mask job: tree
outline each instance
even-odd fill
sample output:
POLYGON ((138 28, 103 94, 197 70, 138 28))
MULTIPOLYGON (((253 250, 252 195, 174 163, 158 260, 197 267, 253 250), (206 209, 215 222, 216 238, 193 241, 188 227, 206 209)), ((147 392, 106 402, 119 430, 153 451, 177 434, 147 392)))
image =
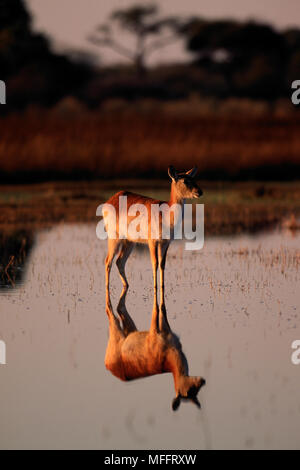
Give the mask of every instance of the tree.
POLYGON ((110 48, 133 63, 138 71, 139 75, 143 75, 146 70, 146 62, 150 55, 156 50, 165 47, 170 44, 179 39, 179 35, 177 33, 179 29, 179 20, 174 17, 159 17, 157 6, 153 5, 147 6, 141 6, 137 5, 124 9, 120 9, 113 12, 110 16, 107 23, 100 25, 95 32, 89 39, 94 44, 110 48), (114 28, 124 30, 132 34, 135 38, 136 42, 136 46, 132 49, 122 44, 116 37, 117 33, 114 28), (156 40, 152 36, 157 36, 156 40))
POLYGON ((184 26, 181 32, 186 38, 187 49, 196 56, 196 63, 210 71, 226 78, 228 94, 244 95, 256 98, 276 98, 284 93, 285 74, 287 58, 287 48, 283 35, 275 30, 270 25, 250 21, 243 23, 232 20, 221 20, 211 21, 194 18, 184 26))
POLYGON ((52 105, 67 94, 76 93, 82 85, 86 83, 91 75, 91 67, 84 63, 72 61, 65 55, 52 53, 49 40, 44 34, 37 33, 32 30, 32 19, 24 0, 0 0, 0 62, 1 80, 5 80, 9 98, 5 110, 11 110, 25 107, 29 104, 36 103, 47 105, 52 105))

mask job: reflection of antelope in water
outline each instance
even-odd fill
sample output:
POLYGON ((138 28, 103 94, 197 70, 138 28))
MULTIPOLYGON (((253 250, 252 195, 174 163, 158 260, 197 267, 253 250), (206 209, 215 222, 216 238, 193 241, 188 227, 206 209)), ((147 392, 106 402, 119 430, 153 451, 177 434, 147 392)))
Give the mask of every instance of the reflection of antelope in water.
POLYGON ((126 308, 125 302, 127 289, 123 290, 117 309, 119 316, 122 321, 122 327, 118 318, 114 315, 109 294, 107 291, 106 310, 109 320, 109 341, 107 347, 105 361, 106 368, 114 375, 120 379, 126 381, 168 372, 173 373, 176 396, 172 404, 173 411, 178 408, 182 399, 189 400, 201 408, 197 396, 200 389, 206 383, 202 377, 189 377, 188 372, 188 364, 178 337, 172 331, 169 325, 164 304, 161 304, 159 310, 155 297, 153 309, 151 326, 149 331, 139 332, 136 327, 126 308))

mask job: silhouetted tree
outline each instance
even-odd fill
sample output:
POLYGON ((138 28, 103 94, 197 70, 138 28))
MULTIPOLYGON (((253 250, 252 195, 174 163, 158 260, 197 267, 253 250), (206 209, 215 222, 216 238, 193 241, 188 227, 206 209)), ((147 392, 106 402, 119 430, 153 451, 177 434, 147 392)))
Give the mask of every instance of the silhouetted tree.
POLYGON ((224 74, 227 80, 229 93, 268 98, 272 98, 282 93, 285 80, 284 76, 286 68, 287 54, 286 44, 283 35, 268 25, 252 22, 241 23, 233 20, 208 21, 201 19, 194 18, 185 25, 181 32, 186 36, 188 50, 194 54, 199 65, 212 68, 224 74))
POLYGON ((0 0, 0 54, 1 74, 2 78, 5 78, 15 71, 20 65, 26 61, 27 57, 28 46, 30 46, 30 52, 37 41, 41 41, 40 44, 44 49, 45 45, 45 42, 30 33, 30 17, 26 9, 22 0, 0 0))
POLYGON ((71 94, 88 79, 91 73, 90 67, 86 64, 72 62, 69 58, 64 55, 55 54, 51 51, 47 37, 32 31, 31 17, 23 0, 0 0, 0 79, 4 79, 7 83, 7 105, 6 109, 21 108, 33 102, 49 105, 54 103, 66 94, 71 94))
POLYGON ((135 65, 138 72, 141 76, 146 70, 146 62, 149 56, 156 50, 164 47, 179 39, 177 32, 179 25, 179 19, 172 17, 160 17, 158 14, 158 8, 154 5, 146 6, 138 5, 124 9, 120 9, 113 12, 110 16, 107 23, 100 25, 95 32, 89 39, 92 43, 101 46, 106 46, 113 50, 123 57, 129 60, 135 65), (125 45, 117 38, 117 34, 114 30, 115 27, 122 29, 132 34, 135 38, 136 46, 132 49, 125 45), (151 42, 147 42, 149 38, 153 38, 151 42), (155 40, 152 36, 156 36, 155 40))

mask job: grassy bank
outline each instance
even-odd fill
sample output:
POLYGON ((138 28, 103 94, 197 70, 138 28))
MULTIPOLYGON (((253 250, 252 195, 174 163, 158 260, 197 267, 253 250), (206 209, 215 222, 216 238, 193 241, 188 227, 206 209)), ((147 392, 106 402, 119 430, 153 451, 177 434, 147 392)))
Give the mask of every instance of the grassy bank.
MULTIPOLYGON (((48 227, 58 223, 97 223, 96 210, 97 206, 108 199, 112 194, 121 189, 126 189, 165 200, 168 200, 170 186, 167 180, 126 180, 82 182, 58 182, 28 185, 0 186, 0 229, 3 231, 14 228, 25 228, 33 230, 37 228, 48 227)), ((224 183, 214 183, 200 180, 199 184, 204 191, 204 197, 198 201, 205 204, 205 230, 208 235, 232 234, 247 231, 256 231, 280 224, 292 214, 300 217, 300 182, 286 183, 260 183, 256 182, 224 183)))

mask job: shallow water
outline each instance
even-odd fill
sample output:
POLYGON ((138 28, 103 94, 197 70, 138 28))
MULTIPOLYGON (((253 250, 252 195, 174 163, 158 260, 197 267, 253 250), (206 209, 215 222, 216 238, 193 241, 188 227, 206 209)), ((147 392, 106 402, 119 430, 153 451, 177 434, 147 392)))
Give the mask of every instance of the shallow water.
MULTIPOLYGON (((269 448, 300 448, 300 367, 291 363, 291 342, 300 338, 299 295, 299 238, 288 232, 223 239, 208 239, 202 252, 187 252, 181 243, 170 245, 166 270, 166 301, 171 327, 180 337, 192 374, 205 376, 207 384, 199 393, 202 410, 184 402, 175 414, 171 409, 174 390, 172 375, 167 374, 127 383, 120 382, 105 369, 104 358, 108 334, 107 318, 105 312, 103 264, 106 252, 106 244, 96 239, 94 226, 59 226, 51 231, 40 233, 28 263, 26 282, 16 290, 2 293, 0 300, 0 338, 7 343, 7 365, 0 367, 1 396, 0 403, 0 448, 56 448, 152 449, 269 448)), ((152 272, 148 252, 136 251, 128 260, 127 269, 130 288, 126 307, 140 329, 149 329, 152 309, 152 272)), ((114 307, 121 292, 121 284, 114 266, 111 283, 114 307)))

